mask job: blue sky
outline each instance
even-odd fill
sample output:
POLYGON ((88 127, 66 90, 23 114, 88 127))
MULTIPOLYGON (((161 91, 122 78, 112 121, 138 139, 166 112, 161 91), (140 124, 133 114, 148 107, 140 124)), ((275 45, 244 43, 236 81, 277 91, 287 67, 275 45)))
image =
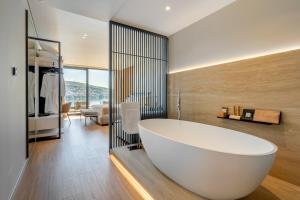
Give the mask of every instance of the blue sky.
MULTIPOLYGON (((106 87, 108 88, 108 84, 109 74, 107 70, 98 70, 90 69, 89 72, 89 81, 90 85, 92 85, 106 87)), ((73 81, 77 82, 86 83, 86 71, 84 70, 76 69, 64 68, 64 80, 67 81, 73 81)))

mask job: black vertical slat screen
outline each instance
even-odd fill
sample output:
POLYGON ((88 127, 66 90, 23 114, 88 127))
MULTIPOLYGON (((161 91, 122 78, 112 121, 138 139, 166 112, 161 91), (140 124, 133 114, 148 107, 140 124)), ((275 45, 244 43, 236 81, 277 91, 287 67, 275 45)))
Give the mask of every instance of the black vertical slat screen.
POLYGON ((139 102, 141 109, 141 119, 158 118, 163 118, 167 117, 167 87, 168 47, 168 38, 164 36, 115 22, 110 22, 110 45, 109 43, 110 51, 110 77, 109 81, 110 93, 110 104, 109 108, 110 112, 110 149, 135 143, 139 140, 138 135, 127 135, 122 129, 122 121, 120 117, 120 110, 119 105, 123 102, 139 102))

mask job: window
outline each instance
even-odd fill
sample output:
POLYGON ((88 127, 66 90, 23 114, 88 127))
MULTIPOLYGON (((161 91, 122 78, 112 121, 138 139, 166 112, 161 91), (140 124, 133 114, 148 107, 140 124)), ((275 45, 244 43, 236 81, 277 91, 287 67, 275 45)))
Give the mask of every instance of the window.
POLYGON ((102 102, 104 101, 108 101, 108 94, 109 96, 108 89, 108 81, 109 75, 107 70, 101 70, 89 69, 88 72, 88 82, 89 86, 88 90, 89 96, 89 106, 100 104, 104 103, 102 102))
POLYGON ((109 76, 107 70, 90 69, 82 68, 73 68, 65 67, 63 71, 64 78, 66 87, 66 92, 65 101, 71 104, 71 112, 79 112, 81 108, 86 108, 92 105, 102 104, 103 102, 108 100, 108 80, 109 76))
POLYGON ((72 110, 78 110, 78 111, 83 108, 86 108, 87 96, 86 84, 87 84, 86 74, 86 70, 82 69, 64 68, 63 72, 66 88, 66 90, 65 101, 69 103, 70 101, 72 110))

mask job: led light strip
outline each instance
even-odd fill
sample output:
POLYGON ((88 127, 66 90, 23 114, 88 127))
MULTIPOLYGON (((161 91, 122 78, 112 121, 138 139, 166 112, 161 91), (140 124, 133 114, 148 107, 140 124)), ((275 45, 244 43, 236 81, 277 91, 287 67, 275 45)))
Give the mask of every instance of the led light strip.
POLYGON ((296 46, 298 47, 292 47, 283 49, 275 50, 263 53, 250 55, 241 57, 233 58, 226 60, 208 63, 200 65, 197 65, 185 67, 183 69, 173 70, 170 71, 169 74, 172 74, 187 71, 202 68, 214 66, 228 63, 240 61, 248 59, 256 58, 260 57, 267 56, 280 53, 283 53, 295 50, 300 50, 300 46, 296 46))
POLYGON ((111 154, 110 157, 111 160, 118 169, 123 175, 126 179, 135 189, 142 197, 143 199, 148 200, 154 200, 148 192, 143 187, 133 176, 119 161, 115 156, 111 154))

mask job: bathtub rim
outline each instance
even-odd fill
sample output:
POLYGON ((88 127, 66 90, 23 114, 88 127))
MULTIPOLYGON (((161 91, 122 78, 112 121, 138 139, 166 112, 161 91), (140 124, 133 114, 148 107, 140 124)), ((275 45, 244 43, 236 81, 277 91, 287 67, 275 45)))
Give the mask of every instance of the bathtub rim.
POLYGON ((263 156, 275 154, 278 150, 278 146, 273 143, 263 138, 261 138, 251 134, 238 131, 231 129, 226 128, 212 125, 197 122, 182 120, 170 119, 160 118, 156 118, 154 119, 147 119, 141 120, 138 122, 138 126, 140 129, 144 129, 159 137, 170 140, 174 142, 183 144, 189 146, 193 148, 196 148, 211 152, 233 155, 240 156, 263 156), (187 143, 173 139, 173 138, 168 137, 159 134, 154 131, 147 128, 143 127, 141 123, 144 121, 151 121, 149 120, 154 120, 152 121, 159 120, 179 121, 180 121, 199 124, 203 124, 208 126, 220 128, 229 130, 237 132, 240 134, 245 134, 251 137, 262 140, 265 142, 270 144, 273 148, 272 150, 265 153, 257 154, 249 154, 235 153, 223 151, 214 150, 212 149, 201 147, 187 143))

